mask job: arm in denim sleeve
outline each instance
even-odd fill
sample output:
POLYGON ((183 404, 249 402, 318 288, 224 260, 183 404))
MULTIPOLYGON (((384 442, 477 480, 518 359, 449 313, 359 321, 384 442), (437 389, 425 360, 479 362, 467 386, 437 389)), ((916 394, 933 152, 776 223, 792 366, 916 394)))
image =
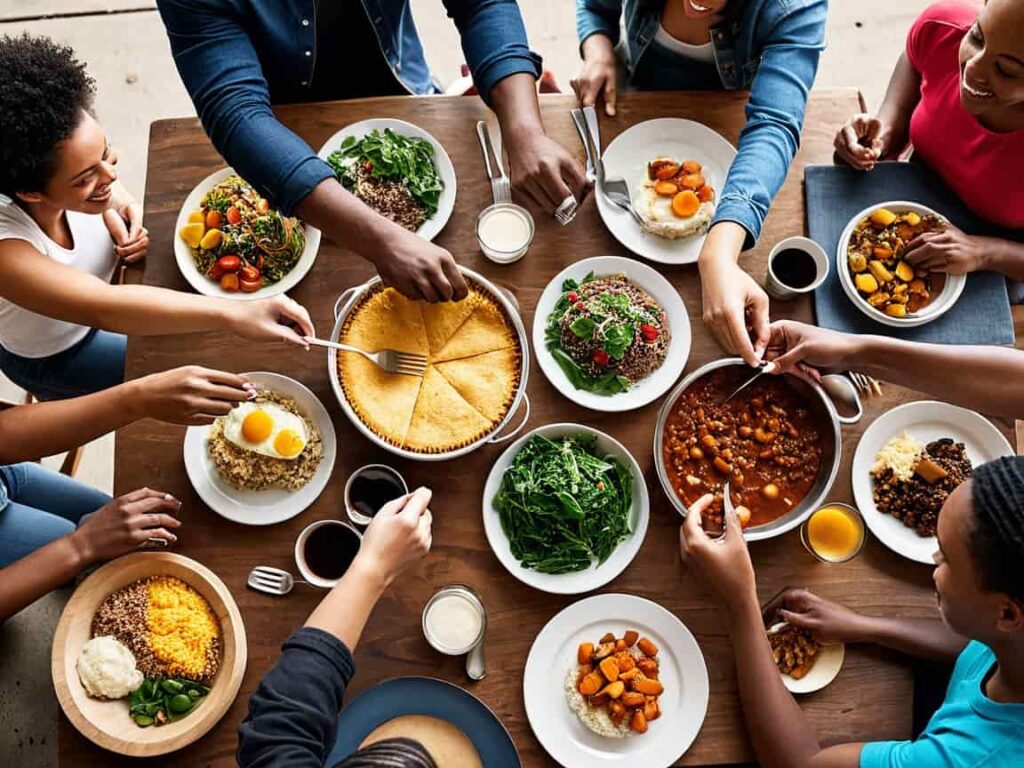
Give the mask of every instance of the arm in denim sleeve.
POLYGON ((542 58, 530 50, 524 24, 516 0, 444 0, 449 15, 454 21, 460 32, 463 50, 476 86, 484 101, 489 104, 491 91, 500 80, 517 73, 528 73, 536 79, 541 75, 542 58))
POLYGON ((211 141, 228 163, 286 215, 290 215, 298 203, 323 180, 334 176, 332 171, 305 142, 278 121, 271 110, 268 87, 255 50, 246 32, 228 3, 209 0, 158 0, 158 7, 166 28, 176 66, 211 141))
POLYGON ((780 19, 767 40, 746 108, 746 123, 740 134, 738 153, 732 164, 712 222, 732 221, 742 225, 747 232, 744 250, 755 244, 772 201, 784 181, 799 144, 808 93, 813 83, 824 44, 824 31, 827 4, 823 0, 807 4, 780 19))
POLYGON ((334 636, 320 629, 305 627, 296 631, 285 643, 277 663, 263 678, 249 701, 249 711, 239 730, 239 742, 236 758, 241 768, 263 768, 271 766, 288 766, 292 768, 321 768, 334 742, 336 722, 346 687, 354 673, 353 658, 347 647, 334 636))
POLYGON ((578 40, 581 46, 587 38, 596 33, 604 34, 611 39, 613 46, 618 44, 620 37, 620 21, 622 13, 622 0, 576 0, 576 24, 578 40))

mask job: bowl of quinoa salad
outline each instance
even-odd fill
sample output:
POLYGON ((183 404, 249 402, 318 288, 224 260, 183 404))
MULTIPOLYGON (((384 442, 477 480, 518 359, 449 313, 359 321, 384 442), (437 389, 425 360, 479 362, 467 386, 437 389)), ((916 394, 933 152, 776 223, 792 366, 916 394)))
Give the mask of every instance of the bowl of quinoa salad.
POLYGON ((654 269, 633 259, 604 256, 581 260, 556 275, 542 293, 534 315, 533 342, 542 371, 555 388, 573 402, 596 411, 613 412, 637 409, 662 396, 677 380, 685 367, 690 347, 690 328, 687 312, 677 290, 654 269))
POLYGON ((52 645, 51 664, 55 693, 66 716, 83 735, 102 748, 129 756, 148 757, 171 753, 201 738, 224 716, 238 694, 247 662, 246 632, 240 612, 225 584, 210 570, 194 560, 169 552, 140 552, 115 559, 92 573, 75 591, 61 615, 52 645), (185 714, 155 717, 153 722, 136 722, 130 710, 135 696, 112 700, 90 697, 79 677, 76 664, 83 647, 94 637, 113 637, 130 650, 148 686, 154 680, 188 679, 190 687, 202 688, 202 695, 185 714))
POLYGON ((995 425, 976 412, 946 403, 922 400, 903 404, 880 415, 864 432, 856 447, 851 469, 851 484, 856 505, 871 533, 891 550, 915 562, 931 565, 938 545, 934 532, 943 503, 956 487, 970 477, 974 467, 1013 452, 1010 443, 995 425))
POLYGON ((427 240, 433 240, 445 226, 453 211, 457 186, 455 171, 449 156, 438 140, 419 126, 394 118, 379 118, 361 121, 344 127, 326 141, 317 154, 339 175, 341 183, 361 200, 382 215, 427 240), (394 167, 374 167, 371 156, 391 161, 394 167))

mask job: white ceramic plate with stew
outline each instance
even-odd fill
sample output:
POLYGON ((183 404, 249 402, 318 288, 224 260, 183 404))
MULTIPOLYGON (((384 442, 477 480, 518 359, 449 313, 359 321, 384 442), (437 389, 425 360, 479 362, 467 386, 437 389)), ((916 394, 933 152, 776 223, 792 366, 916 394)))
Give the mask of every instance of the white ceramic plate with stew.
POLYGON ((1014 455, 1010 443, 995 425, 976 412, 938 401, 916 401, 896 407, 879 416, 865 431, 857 446, 852 465, 852 485, 855 502, 866 524, 877 539, 894 552, 919 563, 932 565, 938 542, 935 536, 922 536, 895 517, 879 511, 873 497, 873 480, 870 472, 878 453, 887 442, 906 431, 924 445, 941 438, 950 438, 964 445, 967 457, 974 467, 1001 456, 1014 455))

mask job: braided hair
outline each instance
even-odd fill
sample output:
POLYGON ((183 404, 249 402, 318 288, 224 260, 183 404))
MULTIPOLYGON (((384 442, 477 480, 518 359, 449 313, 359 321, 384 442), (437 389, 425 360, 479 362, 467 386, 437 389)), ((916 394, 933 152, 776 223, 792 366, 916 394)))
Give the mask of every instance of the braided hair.
POLYGON ((1001 457, 974 469, 971 492, 974 520, 968 541, 984 589, 1004 593, 1024 604, 1024 456, 1001 457))

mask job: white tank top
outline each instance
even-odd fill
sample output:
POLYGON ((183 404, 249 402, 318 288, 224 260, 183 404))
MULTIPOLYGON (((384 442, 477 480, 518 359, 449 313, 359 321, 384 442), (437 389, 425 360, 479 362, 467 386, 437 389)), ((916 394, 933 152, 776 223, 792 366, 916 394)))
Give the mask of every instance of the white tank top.
MULTIPOLYGON (((23 240, 51 259, 96 276, 105 281, 110 281, 118 262, 113 242, 101 216, 68 211, 65 216, 74 242, 73 250, 66 249, 49 238, 32 218, 19 206, 0 196, 0 241, 12 239, 23 240)), ((23 357, 38 358, 48 357, 70 348, 84 338, 91 329, 85 326, 59 320, 27 310, 3 297, 3 286, 0 284, 0 343, 7 351, 23 357)))
POLYGON ((711 64, 715 63, 715 54, 713 45, 710 41, 703 44, 692 44, 681 41, 671 35, 660 23, 655 36, 655 42, 681 57, 704 63, 711 64))

